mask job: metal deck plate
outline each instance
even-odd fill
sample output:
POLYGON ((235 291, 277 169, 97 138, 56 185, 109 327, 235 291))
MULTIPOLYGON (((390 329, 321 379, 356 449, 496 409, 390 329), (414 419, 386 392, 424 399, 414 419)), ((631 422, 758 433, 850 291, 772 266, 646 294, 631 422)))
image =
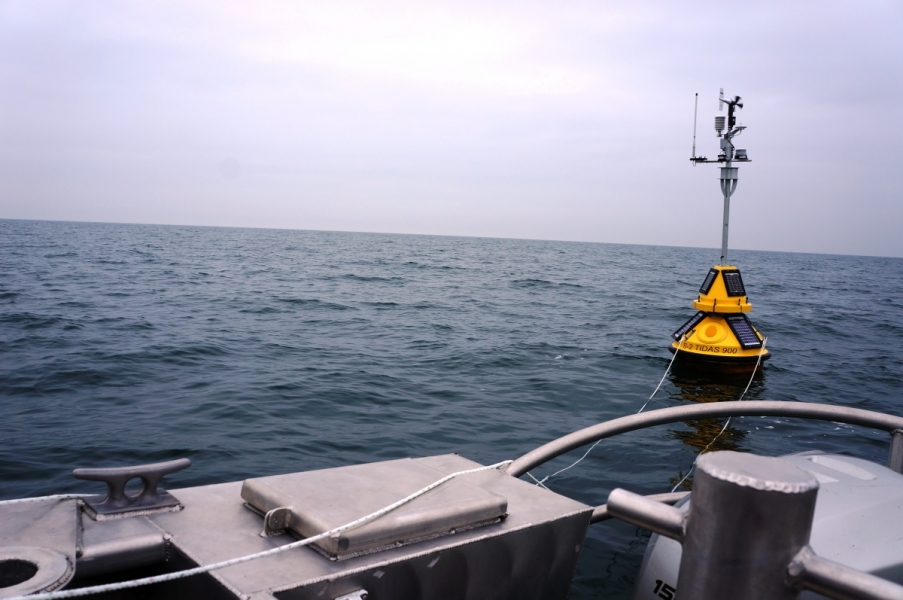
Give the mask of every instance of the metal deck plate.
MULTIPOLYGON (((304 538, 319 534, 372 513, 440 479, 446 474, 420 461, 404 459, 391 461, 245 480, 240 496, 251 506, 264 513, 276 508, 290 507, 292 515, 289 528, 304 538)), ((508 503, 504 497, 471 484, 462 479, 454 479, 376 520, 317 543, 318 547, 334 558, 397 545, 492 522, 505 515, 508 503)))
POLYGON ((0 588, 0 598, 10 597, 58 589, 68 583, 73 576, 76 557, 78 521, 76 500, 47 499, 28 503, 4 505, 0 509, 0 561, 24 560, 38 567, 38 571, 30 578, 16 585, 0 588))
MULTIPOLYGON (((489 598, 517 598, 521 600, 549 600, 566 598, 593 508, 497 471, 493 470, 464 476, 468 483, 508 499, 508 517, 495 524, 340 561, 329 560, 311 548, 301 548, 219 570, 209 574, 235 597, 290 600, 327 600, 365 588, 373 600, 405 598, 418 599, 454 597, 466 600, 485 600, 489 598)), ((173 490, 185 506, 184 511, 147 517, 172 536, 172 545, 196 564, 208 564, 293 543, 293 536, 260 537, 262 518, 244 506, 240 494, 241 482, 173 490)), ((439 471, 442 476, 481 465, 457 455, 444 455, 413 460, 439 471)), ((334 504, 345 500, 336 496, 334 504)))

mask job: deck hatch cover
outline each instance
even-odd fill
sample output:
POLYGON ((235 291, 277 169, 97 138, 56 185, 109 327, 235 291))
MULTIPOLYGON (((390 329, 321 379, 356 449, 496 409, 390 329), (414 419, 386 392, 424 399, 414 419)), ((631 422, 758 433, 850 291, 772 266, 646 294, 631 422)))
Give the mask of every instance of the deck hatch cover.
POLYGON ((689 331, 698 325, 705 317, 705 313, 701 311, 698 312, 673 333, 672 336, 675 340, 679 340, 689 331))
POLYGON ((735 270, 731 271, 722 271, 722 277, 723 277, 728 297, 737 297, 746 295, 745 288, 739 270, 735 270))
MULTIPOLYGON (((278 507, 290 507, 292 515, 289 528, 304 537, 316 535, 360 518, 395 502, 443 477, 444 473, 415 459, 398 460, 252 479, 243 482, 241 497, 253 508, 264 513, 278 507)), ((507 499, 468 482, 465 476, 451 480, 376 520, 315 543, 320 550, 333 557, 342 558, 479 525, 494 521, 507 513, 507 499)))
POLYGON ((707 274, 699 290, 700 294, 708 294, 717 276, 718 272, 715 268, 711 268, 707 274))
POLYGON ((732 315, 725 318, 728 324, 744 350, 752 349, 761 347, 762 343, 748 319, 744 314, 732 315))

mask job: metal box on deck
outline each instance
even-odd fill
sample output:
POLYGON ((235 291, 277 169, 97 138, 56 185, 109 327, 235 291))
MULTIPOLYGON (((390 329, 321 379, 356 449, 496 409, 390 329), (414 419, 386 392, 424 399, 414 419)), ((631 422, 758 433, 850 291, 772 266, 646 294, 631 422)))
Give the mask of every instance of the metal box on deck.
MULTIPOLYGON (((214 572, 210 576, 235 595, 245 595, 255 599, 330 600, 361 589, 367 590, 369 600, 412 600, 563 599, 567 596, 593 508, 493 470, 464 475, 445 490, 435 489, 413 502, 408 511, 395 516, 396 523, 403 523, 405 514, 417 516, 415 522, 436 525, 437 519, 419 519, 430 512, 433 500, 443 514, 466 514, 479 520, 486 514, 507 510, 507 517, 479 527, 458 529, 441 535, 424 535, 417 542, 395 544, 374 552, 333 560, 311 548, 301 548, 214 572), (469 510, 448 510, 453 497, 472 504, 469 510)), ((185 507, 181 513, 153 515, 150 519, 172 536, 171 544, 197 564, 208 564, 290 543, 299 536, 260 537, 263 518, 242 504, 241 490, 244 486, 248 498, 266 488, 275 495, 256 508, 263 510, 271 505, 304 501, 309 514, 325 514, 337 521, 352 515, 345 506, 356 506, 356 511, 369 511, 372 501, 361 498, 380 489, 378 501, 388 504, 444 475, 481 466, 455 454, 269 477, 245 482, 172 490, 185 507), (308 495, 310 483, 332 483, 308 495), (350 481, 364 482, 361 490, 350 481)), ((381 536, 348 539, 366 546, 381 536)))
MULTIPOLYGON (((245 480, 240 495, 249 505, 263 513, 279 508, 289 508, 292 514, 287 527, 302 537, 310 537, 328 531, 377 511, 439 480, 447 474, 422 461, 406 459, 245 480)), ((446 535, 496 522, 506 515, 507 502, 504 497, 470 483, 463 478, 455 478, 377 519, 316 543, 318 547, 333 558, 342 558, 423 540, 435 536, 446 535)))

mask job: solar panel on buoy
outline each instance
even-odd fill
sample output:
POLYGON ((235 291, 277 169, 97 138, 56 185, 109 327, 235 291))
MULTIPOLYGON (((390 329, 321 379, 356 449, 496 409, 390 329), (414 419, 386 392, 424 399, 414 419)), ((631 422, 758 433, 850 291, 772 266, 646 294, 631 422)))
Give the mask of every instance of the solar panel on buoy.
POLYGON ((748 319, 745 315, 733 315, 726 317, 726 321, 740 343, 744 350, 752 349, 761 347, 762 343, 748 319))
POLYGON ((745 296, 746 294, 745 289, 739 270, 733 271, 722 271, 722 276, 724 279, 726 290, 729 297, 745 296))
POLYGON ((705 313, 700 311, 692 317, 671 335, 675 340, 679 340, 690 330, 705 318, 705 313))
POLYGON ((712 268, 708 273, 703 283, 700 288, 699 292, 702 294, 708 294, 717 276, 718 272, 716 269, 712 268))

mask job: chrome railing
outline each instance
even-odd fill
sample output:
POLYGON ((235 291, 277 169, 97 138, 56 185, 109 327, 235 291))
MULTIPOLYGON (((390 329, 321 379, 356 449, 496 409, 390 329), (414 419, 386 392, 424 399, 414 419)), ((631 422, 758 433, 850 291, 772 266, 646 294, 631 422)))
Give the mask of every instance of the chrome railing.
POLYGON ((903 473, 903 418, 867 410, 839 406, 785 401, 731 401, 665 408, 619 418, 588 427, 548 443, 515 460, 505 471, 510 475, 517 477, 546 462, 569 451, 602 439, 652 426, 702 418, 742 416, 769 416, 792 417, 829 421, 868 427, 885 431, 891 434, 891 441, 888 467, 898 473, 903 473))

